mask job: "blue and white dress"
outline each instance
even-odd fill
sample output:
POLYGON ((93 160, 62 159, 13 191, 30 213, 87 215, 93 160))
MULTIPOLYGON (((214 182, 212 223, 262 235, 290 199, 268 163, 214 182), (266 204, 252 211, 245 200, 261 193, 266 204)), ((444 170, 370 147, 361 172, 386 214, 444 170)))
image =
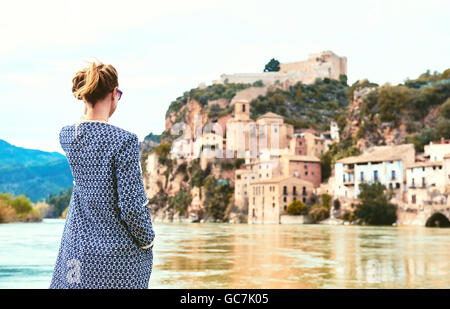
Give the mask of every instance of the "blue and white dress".
POLYGON ((152 225, 150 211, 143 184, 139 158, 139 147, 137 135, 102 121, 83 120, 76 124, 63 127, 60 133, 60 143, 66 154, 73 175, 74 185, 57 259, 50 288, 94 288, 98 289, 109 288, 148 288, 153 262, 153 245, 155 234, 152 225))

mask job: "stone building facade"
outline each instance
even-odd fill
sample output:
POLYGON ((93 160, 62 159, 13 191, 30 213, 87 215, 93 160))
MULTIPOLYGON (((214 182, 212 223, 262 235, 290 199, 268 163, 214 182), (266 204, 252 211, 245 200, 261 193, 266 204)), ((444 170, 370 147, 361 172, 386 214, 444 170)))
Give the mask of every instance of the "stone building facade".
POLYGON ((307 60, 303 61, 286 63, 280 63, 280 72, 246 73, 222 74, 219 80, 214 81, 214 83, 248 83, 252 84, 258 81, 262 81, 266 86, 279 84, 285 86, 294 85, 299 81, 307 84, 314 83, 315 79, 320 78, 328 78, 338 80, 340 75, 347 75, 347 58, 338 56, 331 51, 325 51, 313 54, 310 54, 307 60))
POLYGON ((299 200, 305 204, 307 200, 314 191, 314 187, 312 183, 292 176, 284 176, 255 182, 250 185, 249 192, 248 217, 248 224, 261 223, 265 223, 280 224, 280 217, 287 214, 286 211, 288 205, 295 200, 299 200))

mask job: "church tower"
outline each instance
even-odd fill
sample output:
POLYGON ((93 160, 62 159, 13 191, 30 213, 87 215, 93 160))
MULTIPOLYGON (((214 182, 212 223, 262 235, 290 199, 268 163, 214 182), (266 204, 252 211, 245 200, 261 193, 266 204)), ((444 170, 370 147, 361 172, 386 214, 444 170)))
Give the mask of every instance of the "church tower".
POLYGON ((237 120, 241 120, 243 121, 250 120, 250 103, 246 100, 239 100, 234 103, 234 119, 237 120))

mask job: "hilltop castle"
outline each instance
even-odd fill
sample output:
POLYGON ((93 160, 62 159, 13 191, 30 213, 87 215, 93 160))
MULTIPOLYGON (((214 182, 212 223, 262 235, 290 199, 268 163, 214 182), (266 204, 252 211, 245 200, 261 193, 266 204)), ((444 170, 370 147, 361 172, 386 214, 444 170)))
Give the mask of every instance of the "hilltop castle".
POLYGON ((214 81, 215 84, 224 83, 248 83, 253 84, 254 82, 261 81, 266 85, 282 84, 286 86, 293 85, 300 81, 303 83, 309 84, 314 82, 316 78, 328 78, 338 80, 340 75, 347 75, 347 57, 340 57, 331 51, 324 51, 319 53, 310 54, 307 60, 303 61, 286 63, 280 63, 280 70, 276 72, 248 73, 222 74, 219 80, 214 81))

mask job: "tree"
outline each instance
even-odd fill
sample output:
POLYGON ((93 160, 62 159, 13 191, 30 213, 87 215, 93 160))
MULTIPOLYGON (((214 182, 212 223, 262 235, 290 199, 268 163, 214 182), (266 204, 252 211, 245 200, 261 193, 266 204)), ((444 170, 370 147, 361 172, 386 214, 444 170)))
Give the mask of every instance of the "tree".
POLYGON ((234 168, 239 169, 242 165, 243 164, 245 163, 245 159, 241 158, 236 158, 233 163, 234 168))
POLYGON ((448 98, 447 98, 445 102, 441 105, 439 109, 440 111, 440 116, 445 118, 450 119, 450 97, 448 98))
POLYGON ((33 208, 33 206, 29 198, 22 194, 22 195, 15 197, 11 205, 18 214, 26 213, 30 212, 33 208))
POLYGON ((277 60, 273 58, 265 65, 264 73, 265 72, 278 72, 280 69, 280 62, 277 60))
POLYGON ((288 206, 286 210, 286 213, 290 215, 304 215, 306 212, 306 205, 298 200, 293 200, 288 206))
POLYGON ((61 216, 63 212, 69 205, 73 189, 73 187, 71 187, 67 189, 62 191, 56 195, 50 195, 48 199, 47 200, 47 204, 51 205, 54 207, 56 216, 61 216))
POLYGON ((323 193, 321 197, 322 199, 322 205, 328 209, 332 208, 331 207, 331 203, 332 199, 331 195, 324 193, 324 195, 323 193))
POLYGON ((329 218, 329 208, 319 204, 316 204, 312 206, 308 213, 312 218, 314 221, 315 222, 319 222, 329 218))
POLYGON ((302 87, 300 83, 299 82, 297 89, 295 93, 295 101, 298 103, 300 103, 302 98, 302 87))
POLYGON ((235 189, 227 184, 218 184, 213 175, 206 177, 204 182, 205 192, 205 200, 204 204, 205 208, 210 216, 215 220, 219 220, 221 221, 225 219, 226 212, 235 189))
POLYGON ((168 200, 169 202, 169 207, 170 207, 179 212, 181 216, 185 214, 185 213, 192 201, 192 197, 191 193, 187 190, 182 189, 175 196, 171 197, 170 196, 168 200))
POLYGON ((386 187, 382 184, 378 182, 369 184, 365 183, 359 184, 360 192, 359 196, 360 202, 356 207, 354 212, 355 216, 367 224, 372 225, 391 225, 397 220, 396 211, 396 205, 389 202, 392 197, 392 193, 386 193, 386 187))
POLYGON ((347 86, 347 82, 348 78, 347 80, 347 75, 342 74, 340 75, 339 76, 339 80, 343 85, 347 86))

